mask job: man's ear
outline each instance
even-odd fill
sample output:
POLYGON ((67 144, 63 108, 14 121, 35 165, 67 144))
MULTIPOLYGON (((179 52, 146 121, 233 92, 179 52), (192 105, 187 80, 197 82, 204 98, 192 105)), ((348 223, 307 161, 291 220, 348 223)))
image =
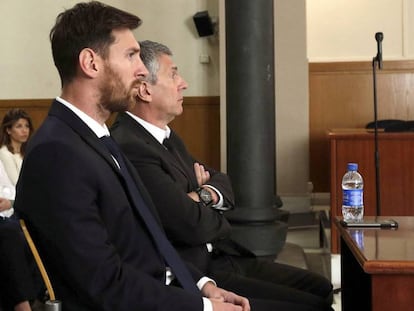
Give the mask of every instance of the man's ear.
POLYGON ((87 76, 91 78, 96 77, 99 71, 102 60, 92 49, 88 48, 85 48, 80 52, 79 57, 79 65, 82 72, 87 76))
POLYGON ((145 102, 150 102, 152 99, 152 93, 151 84, 146 81, 141 81, 141 82, 138 89, 138 95, 137 95, 139 99, 145 102))

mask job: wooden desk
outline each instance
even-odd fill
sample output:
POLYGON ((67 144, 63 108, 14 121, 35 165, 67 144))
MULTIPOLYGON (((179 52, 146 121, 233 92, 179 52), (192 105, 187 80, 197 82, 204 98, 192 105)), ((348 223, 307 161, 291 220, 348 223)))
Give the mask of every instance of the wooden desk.
MULTIPOLYGON (((345 229, 339 223, 339 216, 334 221, 340 235, 341 247, 341 289, 342 311, 369 310, 379 311, 402 310, 413 310, 414 276, 414 217, 404 216, 406 217, 381 217, 385 218, 392 218, 398 221, 400 227, 396 230, 384 229, 345 229)), ((365 217, 369 219, 375 217, 365 217)))
MULTIPOLYGON (((414 216, 414 132, 394 133, 379 132, 378 137, 380 177, 381 215, 414 216)), ((375 158, 374 141, 374 133, 363 129, 336 129, 329 132, 328 136, 330 141, 330 162, 331 182, 330 186, 331 204, 331 219, 341 215, 342 196, 341 181, 348 162, 358 163, 360 172, 364 179, 364 195, 365 215, 376 216, 375 158)), ((332 224, 331 237, 332 252, 336 254, 339 250, 339 241, 336 228, 332 224)))

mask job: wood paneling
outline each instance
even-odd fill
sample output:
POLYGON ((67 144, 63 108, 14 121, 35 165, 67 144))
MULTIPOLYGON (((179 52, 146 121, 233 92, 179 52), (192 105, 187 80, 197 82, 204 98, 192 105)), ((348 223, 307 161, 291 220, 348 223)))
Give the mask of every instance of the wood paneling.
MULTIPOLYGON (((414 209, 414 136, 414 132, 396 133, 379 132, 378 138, 380 189, 380 209, 379 214, 385 216, 414 216, 414 209)), ((333 130, 329 135, 331 151, 331 221, 335 220, 337 216, 341 216, 342 195, 341 182, 348 162, 355 162, 359 164, 359 171, 364 179, 364 215, 373 216, 377 215, 375 168, 374 133, 363 130, 333 130)), ((332 252, 337 253, 339 243, 337 231, 335 226, 331 226, 331 238, 332 252)))
POLYGON ((216 97, 186 97, 184 100, 184 113, 171 122, 171 126, 185 142, 188 149, 193 156, 198 160, 218 170, 220 169, 220 100, 218 96, 216 97))
MULTIPOLYGON (((374 118, 372 62, 336 62, 334 63, 309 63, 310 141, 310 178, 313 183, 315 192, 330 192, 329 181, 329 145, 327 133, 330 128, 362 128, 374 118)), ((391 119, 414 120, 414 61, 385 61, 381 71, 377 70, 378 119, 391 119)))
MULTIPOLYGON (((184 102, 184 113, 173 121, 170 125, 183 139, 189 150, 194 156, 198 160, 216 169, 220 169, 220 107, 219 96, 215 97, 185 97, 184 102)), ((38 128, 46 116, 50 106, 52 99, 17 99, 15 100, 0 100, 0 121, 9 109, 16 107, 22 108, 29 113, 32 118, 35 128, 38 128)), ((108 124, 112 123, 115 116, 113 116, 109 119, 108 124)))
MULTIPOLYGON (((414 290, 414 258, 412 250, 412 243, 414 236, 414 217, 397 217, 389 215, 399 223, 398 230, 375 230, 368 228, 350 229, 342 227, 337 219, 335 223, 341 237, 341 287, 342 311, 351 311, 358 310, 371 311, 409 310, 412 303, 412 294, 414 290)), ((367 220, 375 220, 372 216, 367 220)))
POLYGON ((52 100, 50 99, 15 99, 11 100, 0 100, 0 122, 2 121, 4 116, 6 112, 12 108, 20 108, 24 110, 31 116, 35 129, 38 128, 43 121, 51 104, 52 100))

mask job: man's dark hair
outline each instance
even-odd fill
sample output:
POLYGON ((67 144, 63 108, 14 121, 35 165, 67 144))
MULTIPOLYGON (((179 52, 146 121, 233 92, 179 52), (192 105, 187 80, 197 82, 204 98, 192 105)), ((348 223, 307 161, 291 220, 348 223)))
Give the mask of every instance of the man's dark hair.
POLYGON ((112 30, 123 29, 136 29, 142 22, 140 18, 136 16, 108 5, 103 4, 97 1, 84 3, 78 3, 73 8, 66 10, 58 15, 55 24, 50 33, 50 37, 54 62, 58 70, 63 85, 71 81, 75 76, 77 68, 79 54, 81 50, 88 47, 92 49, 104 58, 106 57, 110 46, 115 40, 112 34, 112 30))

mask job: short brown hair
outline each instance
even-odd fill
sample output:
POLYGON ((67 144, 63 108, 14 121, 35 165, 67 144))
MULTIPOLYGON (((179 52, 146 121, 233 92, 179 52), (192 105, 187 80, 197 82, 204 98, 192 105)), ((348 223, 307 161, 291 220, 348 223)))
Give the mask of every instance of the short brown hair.
POLYGON ((56 22, 50 33, 50 37, 54 62, 58 70, 63 85, 71 81, 76 75, 79 53, 87 46, 103 57, 107 54, 109 46, 114 40, 112 33, 113 30, 126 28, 131 30, 137 28, 142 22, 140 18, 134 15, 113 7, 101 3, 97 1, 78 3, 74 7, 59 14, 56 19, 56 22))

